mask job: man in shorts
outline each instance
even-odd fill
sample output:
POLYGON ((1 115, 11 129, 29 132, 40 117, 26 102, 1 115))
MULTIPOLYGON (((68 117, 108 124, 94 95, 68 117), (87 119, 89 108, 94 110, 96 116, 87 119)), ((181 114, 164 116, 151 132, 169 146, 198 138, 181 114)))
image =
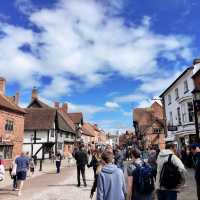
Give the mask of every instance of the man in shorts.
POLYGON ((19 190, 18 195, 19 196, 21 196, 21 192, 23 187, 24 181, 26 180, 27 172, 28 168, 29 170, 29 160, 23 151, 20 156, 16 158, 15 162, 17 166, 16 172, 17 178, 18 187, 17 190, 19 190))

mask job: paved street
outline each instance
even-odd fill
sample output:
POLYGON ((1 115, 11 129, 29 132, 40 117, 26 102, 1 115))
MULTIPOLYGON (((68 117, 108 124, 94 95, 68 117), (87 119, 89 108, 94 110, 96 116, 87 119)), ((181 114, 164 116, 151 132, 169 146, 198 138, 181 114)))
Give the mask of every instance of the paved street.
MULTIPOLYGON (((20 198, 16 196, 16 192, 11 191, 10 188, 0 190, 0 200, 13 200, 17 199, 24 200, 57 200, 55 199, 62 200, 89 200, 90 189, 92 185, 93 179, 93 174, 91 169, 87 169, 87 179, 88 187, 86 188, 83 187, 79 188, 76 187, 76 169, 73 167, 63 169, 61 175, 59 175, 50 172, 32 179, 28 179, 25 185, 23 194, 20 198)), ((179 200, 196 200, 196 194, 194 184, 193 175, 193 171, 190 170, 188 174, 187 182, 185 187, 183 191, 179 194, 179 200)))

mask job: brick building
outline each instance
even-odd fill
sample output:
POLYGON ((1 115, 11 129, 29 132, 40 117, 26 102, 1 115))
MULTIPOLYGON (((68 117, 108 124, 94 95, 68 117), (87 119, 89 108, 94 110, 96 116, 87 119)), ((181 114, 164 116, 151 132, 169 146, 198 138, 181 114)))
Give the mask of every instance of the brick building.
POLYGON ((139 145, 143 148, 148 148, 152 146, 157 147, 161 148, 160 149, 164 148, 165 144, 164 124, 163 115, 163 108, 159 103, 155 102, 149 107, 147 108, 135 108, 133 111, 133 121, 137 138, 139 142, 139 145))
POLYGON ((22 150, 23 139, 24 133, 24 119, 25 111, 21 108, 18 105, 19 97, 19 93, 16 93, 16 95, 12 97, 9 97, 5 95, 6 80, 4 78, 0 78, 0 151, 1 157, 2 155, 5 160, 5 164, 7 168, 8 167, 11 161, 15 156, 20 154, 22 150))

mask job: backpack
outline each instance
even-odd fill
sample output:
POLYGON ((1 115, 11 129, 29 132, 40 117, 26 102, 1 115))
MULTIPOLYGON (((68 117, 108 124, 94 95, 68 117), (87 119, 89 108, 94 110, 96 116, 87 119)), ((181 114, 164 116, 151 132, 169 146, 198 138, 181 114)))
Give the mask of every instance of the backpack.
POLYGON ((178 166, 176 166, 172 163, 171 158, 172 160, 172 154, 170 154, 167 162, 165 162, 161 171, 160 178, 160 187, 163 187, 167 189, 175 189, 177 186, 181 184, 181 172, 180 174, 178 166))
POLYGON ((133 171, 133 190, 136 190, 137 193, 145 195, 150 193, 153 192, 154 188, 153 168, 148 164, 144 162, 143 163, 142 165, 135 164, 136 169, 134 170, 133 171))

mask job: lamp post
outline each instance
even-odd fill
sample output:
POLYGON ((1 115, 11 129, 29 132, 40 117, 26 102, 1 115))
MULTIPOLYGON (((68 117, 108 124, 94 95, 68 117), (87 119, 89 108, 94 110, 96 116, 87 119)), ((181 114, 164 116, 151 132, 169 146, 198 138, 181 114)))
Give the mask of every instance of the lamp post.
POLYGON ((193 101, 194 113, 195 121, 196 137, 196 142, 200 142, 199 131, 199 126, 198 117, 198 113, 200 110, 200 91, 199 89, 195 89, 192 91, 193 95, 193 101))

